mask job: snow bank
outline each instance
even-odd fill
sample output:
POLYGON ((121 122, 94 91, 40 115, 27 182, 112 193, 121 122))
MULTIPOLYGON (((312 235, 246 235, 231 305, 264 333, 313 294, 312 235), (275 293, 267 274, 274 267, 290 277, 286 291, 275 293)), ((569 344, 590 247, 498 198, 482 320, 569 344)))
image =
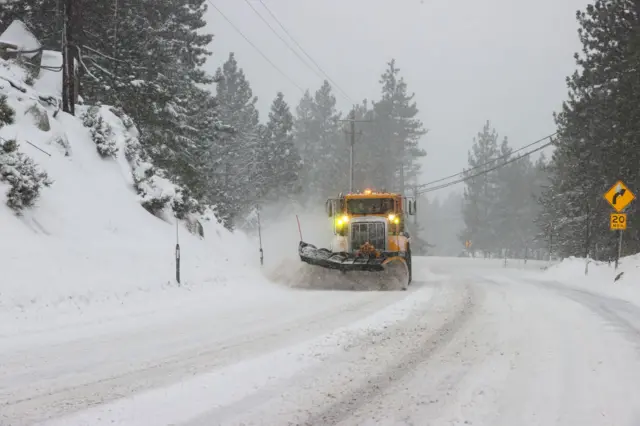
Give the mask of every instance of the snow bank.
MULTIPOLYGON (((244 286, 266 282, 260 277, 256 242, 243 235, 227 232, 210 213, 199 218, 205 238, 189 232, 182 221, 177 228, 173 217, 154 216, 141 206, 141 197, 133 186, 133 173, 139 172, 144 162, 132 164, 125 155, 132 131, 104 106, 100 111, 112 128, 117 149, 114 157, 102 158, 98 153, 89 129, 83 125, 82 119, 60 112, 54 117, 55 108, 39 101, 41 93, 24 83, 24 73, 13 63, 0 60, 0 95, 6 95, 10 106, 15 110, 15 123, 0 129, 0 138, 17 140, 20 152, 34 160, 53 182, 50 188, 43 188, 35 207, 18 216, 6 206, 7 183, 0 183, 0 282, 0 323, 7 318, 25 317, 48 309, 82 311, 101 302, 124 304, 129 300, 148 302, 153 294, 164 293, 170 298, 187 290, 218 288, 225 285, 244 286), (181 286, 177 285, 175 278, 175 258, 176 232, 179 237, 181 249, 181 286)), ((147 185, 150 191, 165 191, 176 197, 176 189, 168 180, 159 178, 147 185)))
POLYGON ((589 289, 591 291, 628 300, 640 305, 640 254, 625 257, 620 260, 618 271, 613 263, 589 261, 587 275, 585 275, 586 259, 570 257, 544 271, 540 276, 545 280, 552 281, 558 281, 576 287, 589 289), (619 274, 619 280, 614 281, 619 274))

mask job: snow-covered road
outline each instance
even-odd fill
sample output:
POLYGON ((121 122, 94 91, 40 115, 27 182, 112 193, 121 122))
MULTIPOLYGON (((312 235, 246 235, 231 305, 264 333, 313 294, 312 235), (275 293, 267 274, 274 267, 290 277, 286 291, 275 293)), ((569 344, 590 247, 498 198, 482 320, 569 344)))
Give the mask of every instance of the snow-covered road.
POLYGON ((371 292, 284 290, 247 298, 242 306, 204 298, 142 315, 83 325, 0 336, 0 425, 44 424, 53 425, 178 425, 330 425, 379 424, 450 425, 640 425, 640 306, 536 278, 535 269, 502 268, 499 262, 467 259, 417 258, 416 280, 408 292, 371 292))

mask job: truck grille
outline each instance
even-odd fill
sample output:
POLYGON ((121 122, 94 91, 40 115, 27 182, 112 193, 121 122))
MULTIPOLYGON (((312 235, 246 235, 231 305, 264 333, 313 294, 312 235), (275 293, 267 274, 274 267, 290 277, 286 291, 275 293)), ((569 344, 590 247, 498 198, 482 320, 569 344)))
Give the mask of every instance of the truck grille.
POLYGON ((385 224, 381 222, 359 222, 351 224, 351 251, 359 250, 361 246, 367 242, 372 245, 378 250, 385 250, 386 235, 385 228, 385 224))

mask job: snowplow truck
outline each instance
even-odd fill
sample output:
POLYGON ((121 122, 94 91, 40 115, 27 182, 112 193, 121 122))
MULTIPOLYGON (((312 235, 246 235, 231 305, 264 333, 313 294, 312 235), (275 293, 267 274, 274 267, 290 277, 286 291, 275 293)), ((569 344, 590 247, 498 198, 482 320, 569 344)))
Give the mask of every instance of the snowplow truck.
POLYGON ((412 267, 410 241, 410 235, 405 229, 405 221, 409 215, 416 215, 416 200, 396 193, 378 192, 368 189, 362 192, 351 193, 327 200, 326 209, 334 233, 330 248, 320 248, 302 241, 299 244, 299 254, 302 261, 315 266, 342 271, 344 273, 351 271, 364 271, 381 273, 383 281, 386 276, 400 281, 400 288, 406 290, 412 279, 412 267))

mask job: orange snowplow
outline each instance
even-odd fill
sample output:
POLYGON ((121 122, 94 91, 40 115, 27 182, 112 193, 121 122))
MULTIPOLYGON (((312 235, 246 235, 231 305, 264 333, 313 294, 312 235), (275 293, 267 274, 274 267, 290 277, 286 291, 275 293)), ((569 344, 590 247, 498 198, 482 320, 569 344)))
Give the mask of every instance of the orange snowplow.
POLYGON ((387 272, 400 279, 402 289, 406 290, 412 279, 410 236, 405 230, 406 216, 416 214, 416 201, 395 193, 365 191, 357 193, 351 193, 327 200, 326 205, 327 213, 330 218, 334 236, 330 248, 320 248, 302 241, 299 244, 299 254, 302 261, 312 265, 344 272, 354 271, 387 272))

